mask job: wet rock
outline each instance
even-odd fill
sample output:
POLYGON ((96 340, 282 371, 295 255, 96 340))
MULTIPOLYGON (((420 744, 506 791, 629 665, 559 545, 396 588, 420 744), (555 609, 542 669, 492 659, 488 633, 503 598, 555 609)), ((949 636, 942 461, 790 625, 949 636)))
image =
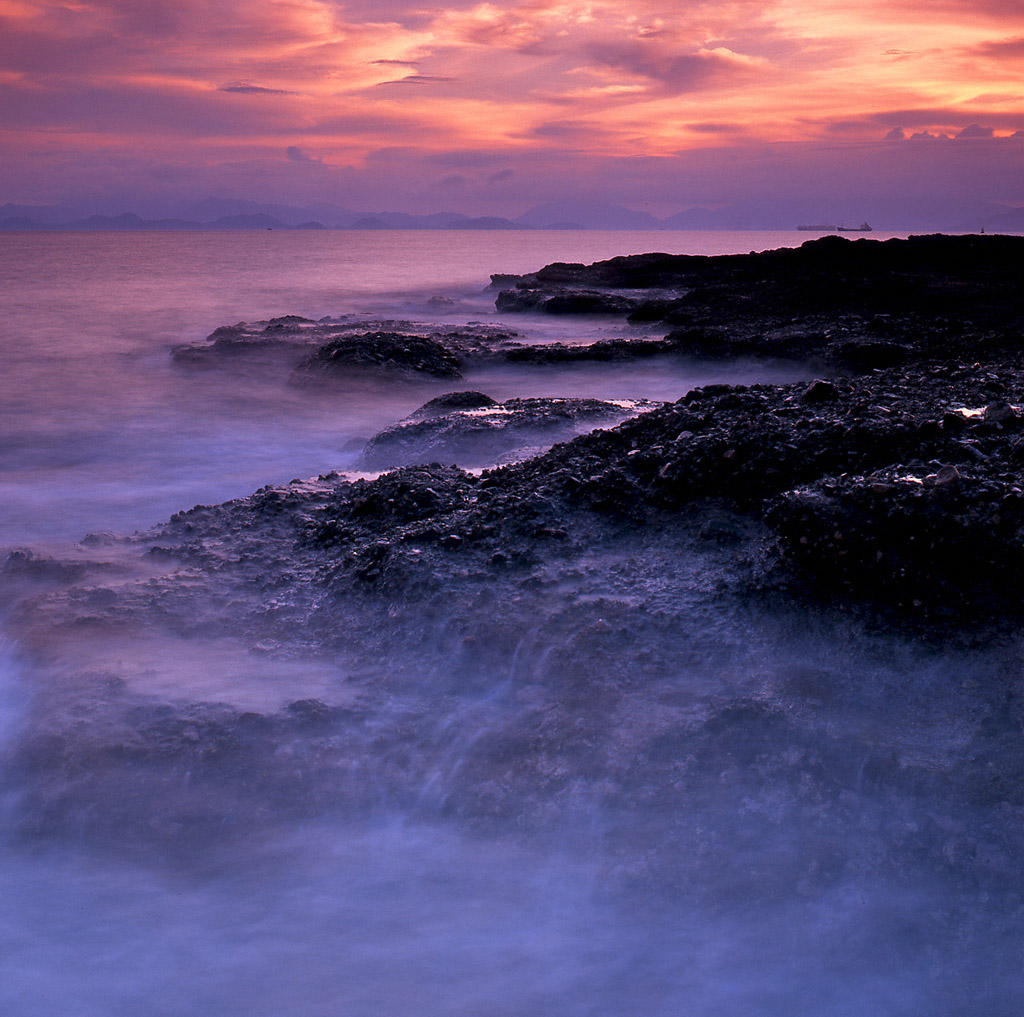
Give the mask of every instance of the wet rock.
POLYGON ((602 311, 614 312, 617 298, 633 319, 685 325, 693 355, 715 357, 766 357, 803 360, 845 372, 864 372, 937 357, 958 357, 964 334, 972 334, 977 360, 997 360, 1014 349, 1024 321, 1024 314, 1014 296, 1013 267, 1024 255, 1024 238, 1002 236, 959 237, 935 235, 883 241, 822 237, 792 249, 713 257, 647 254, 582 265, 553 264, 519 280, 515 288, 502 291, 497 300, 499 311, 535 310, 562 313, 593 313, 588 309, 601 293, 602 311), (709 328, 723 330, 717 335, 700 331, 709 328))
POLYGON ((938 488, 949 487, 953 485, 958 484, 961 479, 961 475, 956 466, 948 465, 941 467, 936 473, 925 477, 924 485, 938 488))
MULTIPOLYGON (((887 849, 850 860, 836 831, 836 810, 858 810, 863 788, 885 791, 884 814, 903 793, 939 816, 954 784, 976 805, 1019 799, 1024 763, 1003 766, 997 781, 986 770, 996 741, 1001 765, 1020 756, 1017 715, 977 736, 978 763, 961 755, 955 766, 919 765, 853 733, 860 725, 820 723, 822 707, 846 711, 863 676, 835 661, 774 676, 758 655, 757 698, 692 694, 678 678, 696 667, 706 678, 731 660, 746 674, 751 662, 747 612, 758 598, 770 598, 773 617, 803 596, 822 627, 837 620, 823 605, 881 611, 886 622, 930 626, 945 638, 959 627, 1019 619, 1024 571, 1024 499, 1012 453, 1017 437, 996 428, 975 438, 987 461, 970 466, 959 435, 924 426, 978 388, 978 372, 968 360, 940 377, 908 366, 841 383, 839 399, 807 405, 804 385, 705 386, 670 404, 480 477, 435 463, 352 483, 335 473, 179 514, 138 543, 165 548, 175 563, 167 574, 111 584, 102 597, 95 582, 32 603, 30 618, 46 650, 58 632, 107 625, 119 634, 140 618, 190 636, 228 633, 257 647, 245 667, 300 649, 337 662, 346 676, 326 693, 285 692, 278 707, 257 712, 212 704, 159 708, 122 690, 106 717, 79 716, 55 692, 68 723, 18 748, 19 773, 28 774, 24 811, 31 830, 171 839, 181 816, 210 816, 210 836, 265 816, 343 815, 425 801, 437 773, 443 782, 428 805, 470 823, 560 824, 571 807, 591 816, 595 796, 636 816, 664 816, 683 801, 696 824, 727 791, 725 813, 756 816, 750 850, 714 890, 759 894, 764 886, 825 887, 847 863, 871 869, 890 857, 931 859, 935 865, 978 865, 950 831, 910 825, 895 815, 887 849), (798 817, 814 835, 814 856, 789 865, 791 837, 764 872, 764 833, 798 817), (358 692, 354 715, 331 698, 339 686, 358 692), (958 483, 925 485, 955 465, 958 483), (74 811, 62 796, 66 787, 91 808, 74 811)), ((1024 383, 1024 364, 999 367, 1007 392, 1024 383)), ((986 879, 1006 862, 979 867, 986 879)))
POLYGON ((317 323, 297 315, 289 315, 251 323, 244 322, 218 327, 208 336, 206 344, 193 344, 177 346, 171 352, 176 363, 183 366, 205 367, 246 358, 289 355, 295 356, 316 343, 318 334, 321 330, 317 323))
POLYGON ((382 431, 367 443, 357 462, 359 469, 376 470, 434 460, 454 461, 466 466, 491 464, 522 456, 524 449, 533 453, 600 425, 612 426, 633 415, 653 409, 659 404, 643 400, 610 402, 601 400, 549 398, 513 399, 500 404, 477 394, 471 394, 468 408, 453 408, 445 412, 435 399, 404 420, 382 431))
POLYGON ((298 381, 348 377, 353 373, 371 371, 383 376, 424 375, 439 377, 460 377, 459 360, 441 342, 428 337, 391 332, 373 332, 360 335, 341 337, 322 346, 298 365, 293 376, 298 381))
POLYGON ((444 467, 434 464, 429 466, 400 469, 373 482, 360 482, 351 488, 345 504, 345 515, 374 530, 440 516, 462 506, 470 496, 473 480, 469 475, 453 467, 444 467))
POLYGON ((557 294, 545 300, 540 309, 549 314, 556 315, 625 315, 636 308, 636 302, 629 298, 617 295, 597 292, 580 292, 576 293, 557 294))
POLYGON ((671 331, 664 341, 672 344, 678 352, 694 358, 712 360, 733 359, 740 356, 758 357, 764 355, 764 349, 759 337, 747 337, 743 338, 731 335, 727 328, 716 326, 692 326, 671 331))
POLYGON ((540 290, 517 288, 501 291, 496 300, 496 308, 502 312, 537 311, 553 315, 610 315, 625 316, 637 308, 637 300, 623 295, 590 290, 558 290, 551 292, 540 290))
POLYGON ((801 396, 801 401, 810 404, 833 402, 839 398, 839 391, 833 383, 821 380, 816 380, 807 387, 801 396))
POLYGON ((906 346, 893 342, 850 340, 827 345, 824 356, 828 363, 842 369, 860 372, 896 366, 911 358, 912 353, 906 346))
POLYGON ((521 345, 507 349, 502 355, 502 359, 511 364, 557 364, 581 362, 622 362, 667 356, 687 355, 691 352, 686 345, 669 336, 662 340, 642 339, 621 339, 601 340, 587 344, 548 343, 532 345, 521 345))
POLYGON ((31 549, 18 548, 10 551, 0 561, 0 584, 6 589, 0 589, 0 603, 22 586, 35 585, 61 584, 80 580, 92 573, 111 572, 111 567, 102 563, 78 560, 69 561, 41 554, 31 549))
POLYGON ((523 276, 507 273, 491 273, 489 288, 494 289, 503 289, 512 288, 525 278, 523 276))
POLYGON ((1005 426, 1018 422, 1018 414, 1014 407, 1004 400, 1000 399, 990 403, 985 407, 984 414, 984 420, 990 422, 1001 424, 1005 426))
POLYGON ((473 358, 486 360, 507 346, 516 346, 517 332, 479 322, 469 322, 462 326, 439 328, 435 325, 402 320, 364 319, 351 315, 314 321, 293 315, 267 321, 243 322, 215 329, 205 343, 175 347, 171 356, 180 366, 237 368, 248 363, 295 366, 307 358, 319 363, 332 361, 328 348, 338 346, 334 358, 339 364, 346 360, 356 367, 401 369, 416 372, 425 370, 447 376, 451 365, 444 366, 446 353, 460 362, 473 358), (418 363, 411 347, 425 340, 429 342, 420 349, 421 355, 429 348, 440 361, 418 363), (405 338, 414 341, 404 353, 400 348, 405 338))
POLYGON ((866 599, 914 616, 947 621, 977 620, 1003 608, 1022 593, 1021 569, 1024 564, 1024 543, 1007 539, 1024 520, 1009 483, 964 479, 956 467, 948 464, 922 481, 890 473, 889 484, 851 476, 831 478, 785 494, 771 504, 765 517, 780 535, 788 558, 820 591, 866 599))
POLYGON ((430 400, 414 412, 411 416, 418 419, 444 415, 452 411, 471 409, 479 409, 498 405, 497 401, 483 393, 474 391, 463 391, 448 393, 430 400))

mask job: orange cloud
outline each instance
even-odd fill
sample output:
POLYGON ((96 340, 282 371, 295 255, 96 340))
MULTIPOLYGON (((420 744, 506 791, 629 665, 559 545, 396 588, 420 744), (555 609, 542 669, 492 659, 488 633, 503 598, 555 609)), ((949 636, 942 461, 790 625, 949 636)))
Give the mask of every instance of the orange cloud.
MULTIPOLYGON (((375 152, 411 146, 424 153, 485 150, 543 161, 567 151, 611 158, 668 158, 679 152, 737 144, 873 143, 892 127, 919 134, 956 133, 976 122, 1001 137, 1022 127, 1024 16, 1019 0, 835 0, 725 0, 668 7, 660 0, 534 0, 474 3, 433 10, 399 0, 81 0, 0 0, 0 140, 20 163, 52 143, 81 150, 130 151, 154 160, 179 158, 184 143, 196 161, 221 162, 234 156, 281 161, 282 150, 315 151, 325 167, 364 166, 375 152)), ((291 159, 295 172, 312 169, 310 162, 291 159)))

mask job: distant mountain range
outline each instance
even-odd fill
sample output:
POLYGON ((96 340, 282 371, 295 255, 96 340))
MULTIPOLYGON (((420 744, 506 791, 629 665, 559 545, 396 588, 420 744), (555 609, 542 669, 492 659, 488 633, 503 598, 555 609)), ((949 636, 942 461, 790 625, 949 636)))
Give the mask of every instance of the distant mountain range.
POLYGON ((422 215, 389 211, 363 213, 325 202, 299 207, 225 198, 207 198, 182 209, 174 216, 145 218, 131 212, 85 214, 73 205, 41 206, 0 204, 0 231, 63 230, 94 231, 273 230, 312 230, 335 229, 370 230, 414 229, 419 230, 646 230, 791 229, 803 221, 871 221, 875 229, 1010 232, 1024 232, 1024 210, 977 201, 952 207, 943 202, 891 202, 868 209, 837 207, 816 210, 796 201, 787 205, 748 201, 716 209, 697 207, 660 219, 644 211, 637 211, 618 205, 583 202, 547 202, 513 219, 497 216, 472 217, 452 211, 422 215))

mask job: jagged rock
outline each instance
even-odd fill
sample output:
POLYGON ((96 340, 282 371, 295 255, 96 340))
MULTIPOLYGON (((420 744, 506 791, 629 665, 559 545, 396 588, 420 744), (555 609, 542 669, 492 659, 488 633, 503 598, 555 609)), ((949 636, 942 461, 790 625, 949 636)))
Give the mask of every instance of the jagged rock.
POLYGON ((445 396, 426 404, 405 420, 382 431, 367 443, 356 464, 361 469, 376 470, 434 460, 455 461, 464 466, 495 464, 538 451, 600 425, 612 426, 637 413, 655 408, 659 404, 643 400, 613 402, 588 399, 540 398, 513 399, 500 404, 478 393, 457 393, 457 403, 468 397, 470 404, 464 408, 456 406, 446 411, 437 404, 450 403, 452 396, 445 396))
MULTIPOLYGON (((494 356, 505 348, 516 344, 517 332, 478 322, 470 322, 463 326, 439 328, 435 325, 402 320, 372 320, 349 315, 315 321, 295 315, 288 315, 264 321, 242 322, 214 329, 205 343, 179 346, 172 349, 172 357, 179 365, 193 367, 229 367, 235 370, 240 363, 268 360, 275 364, 288 363, 294 366, 304 359, 313 359, 319 351, 336 344, 351 351, 350 356, 367 366, 380 366, 372 352, 356 353, 355 348, 373 343, 365 337, 374 335, 403 336, 416 340, 428 340, 461 362, 470 358, 485 360, 494 356)), ((402 359, 400 353, 394 363, 402 359)))
POLYGON ((502 359, 512 364, 548 364, 593 361, 602 362, 638 360, 652 357, 678 355, 690 353, 671 337, 662 340, 652 339, 619 339, 601 340, 587 344, 547 343, 532 345, 522 345, 510 348, 502 354, 502 359))
POLYGON ((410 417, 418 419, 443 415, 456 410, 478 409, 498 405, 497 401, 483 393, 472 391, 448 393, 430 400, 414 412, 410 417))
POLYGON ((812 404, 831 402, 835 401, 839 396, 838 390, 834 384, 830 382, 822 380, 816 380, 806 388, 801 397, 801 401, 805 403, 812 404))
POLYGON ((589 265, 555 263, 523 277, 497 296, 498 309, 505 312, 535 310, 550 313, 592 313, 595 306, 614 314, 617 300, 633 321, 660 321, 685 326, 669 337, 689 346, 694 355, 714 358, 765 357, 810 361, 848 372, 861 372, 939 356, 957 357, 964 333, 971 332, 977 360, 997 359, 1017 346, 1024 323, 1024 311, 1016 297, 1015 264, 1024 257, 1024 238, 1007 236, 954 236, 934 235, 879 241, 828 236, 806 242, 801 247, 747 255, 703 256, 652 254, 623 257, 589 265))
POLYGON ((428 337, 391 332, 373 332, 360 335, 340 337, 322 346, 299 364, 293 376, 297 381, 325 379, 348 376, 353 372, 373 371, 385 375, 427 375, 437 377, 460 377, 459 360, 441 342, 428 337))
POLYGON ((1013 536, 1024 523, 1024 501, 1013 483, 964 478, 955 466, 947 465, 923 481, 888 470, 888 484, 868 483, 858 476, 834 477, 786 493, 773 503, 766 517, 782 539, 788 557, 817 590, 833 596, 852 596, 895 608, 902 614, 945 621, 976 621, 1002 611, 1024 591, 1024 544, 1013 536))
POLYGON ((961 479, 960 471, 955 466, 949 465, 939 467, 939 470, 934 474, 927 476, 924 481, 925 486, 938 487, 947 487, 957 484, 961 479))
MULTIPOLYGON (((15 557, 4 574, 46 576, 11 620, 22 661, 39 660, 30 729, 5 739, 5 824, 34 851, 33 837, 122 850, 150 844, 171 875, 199 847, 203 880, 245 855, 227 838, 249 836, 288 864, 326 819, 337 869, 336 822, 361 838, 365 820, 408 816, 444 831, 444 865, 454 857, 446 823, 475 851, 493 834, 503 861, 520 851, 533 872, 534 844, 565 844, 573 829, 585 830, 587 873, 598 872, 606 904, 619 886, 639 887, 656 918, 671 899, 700 915, 767 913, 771 932, 794 905, 822 915, 869 888, 872 914, 894 886, 907 888, 913 906, 926 888, 928 927, 911 913, 911 954, 933 933, 920 983, 953 1009, 969 997, 932 978, 946 957, 1003 972, 1013 996, 1017 940, 999 945, 1019 924, 1024 756, 1017 639, 1024 594, 1024 438, 982 407, 1023 390, 1021 351, 960 333, 957 355, 829 381, 829 399, 805 402, 806 385, 706 385, 667 405, 481 476, 440 464, 402 468, 371 482, 330 474, 185 512, 116 546, 118 561, 139 560, 110 579, 15 557), (163 698, 133 691, 131 666, 87 660, 106 634, 117 659, 153 639, 165 655, 167 632, 182 637, 172 648, 196 647, 202 673, 237 643, 238 683, 270 661, 276 700, 255 707, 237 704, 231 683, 199 702, 183 702, 185 681, 163 698), (291 657, 330 663, 329 679, 310 687, 292 684, 291 657), (969 638, 982 646, 966 667, 956 652, 969 638), (301 831, 276 849, 274 823, 301 831), (964 902, 982 901, 967 929, 964 902), (906 639, 908 625, 939 645, 906 639), (844 616, 867 610, 871 626, 844 616)), ((870 320, 823 315, 816 323, 759 322, 748 338, 771 350, 864 335, 870 320)), ((829 299, 839 299, 848 281, 823 281, 829 299)), ((902 340, 902 317, 887 323, 902 340)))
POLYGON ((534 310, 553 315, 626 315, 635 310, 638 304, 635 299, 621 295, 588 290, 551 292, 516 288, 500 292, 496 301, 496 308, 502 312, 534 310))
POLYGON ((1014 407, 1004 400, 996 400, 986 406, 984 413, 984 420, 990 422, 998 423, 1005 426, 1018 421, 1018 414, 1014 407))

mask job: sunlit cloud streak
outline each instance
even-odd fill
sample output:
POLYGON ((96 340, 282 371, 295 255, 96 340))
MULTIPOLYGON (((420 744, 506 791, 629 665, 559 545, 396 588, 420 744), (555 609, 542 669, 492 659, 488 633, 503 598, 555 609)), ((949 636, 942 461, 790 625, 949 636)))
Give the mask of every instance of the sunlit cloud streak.
MULTIPOLYGON (((610 169, 629 159, 652 159, 660 166, 696 163, 747 161, 758 146, 799 159, 804 149, 874 151, 880 146, 942 139, 990 144, 993 185, 1022 160, 1017 132, 1024 128, 1024 10, 1017 0, 869 0, 823 4, 809 0, 727 0, 672 7, 649 0, 462 2, 438 9, 396 0, 379 3, 314 0, 0 0, 0 141, 8 155, 0 175, 0 200, 49 201, 97 174, 101 153, 164 170, 164 186, 179 189, 208 177, 231 189, 270 188, 276 198, 309 194, 314 171, 323 196, 332 200, 373 191, 382 152, 406 150, 406 171, 386 181, 407 204, 431 202, 431 188, 463 188, 468 203, 492 209, 496 184, 506 185, 510 205, 562 193, 586 166, 588 184, 610 197, 628 183, 610 169), (444 152, 487 151, 493 163, 422 178, 422 166, 444 152)), ((710 200, 714 172, 704 185, 690 175, 679 205, 710 200)), ((157 173, 123 169, 119 180, 126 193, 152 185, 157 173)), ((1021 201, 1002 186, 992 200, 1021 201)))

